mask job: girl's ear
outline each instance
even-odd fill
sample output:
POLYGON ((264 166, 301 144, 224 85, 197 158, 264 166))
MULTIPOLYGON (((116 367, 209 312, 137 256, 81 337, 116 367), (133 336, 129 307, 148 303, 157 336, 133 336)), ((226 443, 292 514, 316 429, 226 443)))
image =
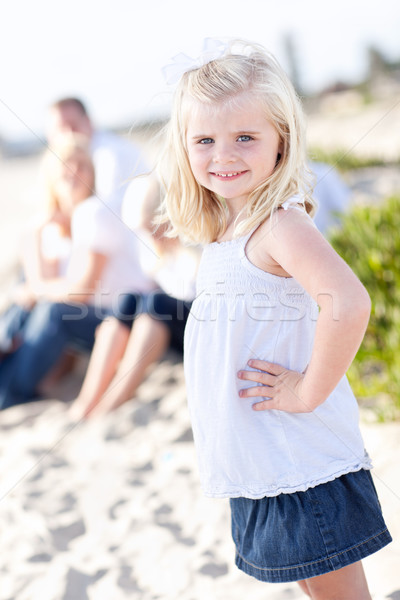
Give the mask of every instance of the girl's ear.
POLYGON ((281 139, 278 148, 277 158, 276 160, 275 167, 278 165, 282 157, 283 152, 284 144, 282 140, 281 139))

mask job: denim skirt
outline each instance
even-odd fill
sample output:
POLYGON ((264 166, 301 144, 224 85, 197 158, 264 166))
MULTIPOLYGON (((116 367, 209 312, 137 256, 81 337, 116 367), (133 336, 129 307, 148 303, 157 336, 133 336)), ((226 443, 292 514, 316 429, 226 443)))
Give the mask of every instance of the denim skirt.
POLYGON ((239 569, 261 581, 272 582, 291 582, 318 576, 341 568, 358 561, 387 545, 392 540, 383 518, 380 505, 370 471, 362 469, 339 477, 330 482, 318 485, 305 491, 258 499, 234 498, 230 499, 232 518, 232 533, 236 548, 236 564, 239 569))

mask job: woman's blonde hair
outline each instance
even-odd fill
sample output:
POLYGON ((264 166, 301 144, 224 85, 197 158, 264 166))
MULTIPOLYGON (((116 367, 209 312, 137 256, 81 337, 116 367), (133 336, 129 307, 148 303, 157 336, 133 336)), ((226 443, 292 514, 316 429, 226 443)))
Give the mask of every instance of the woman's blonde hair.
POLYGON ((80 134, 73 133, 63 135, 58 144, 47 150, 43 157, 41 168, 41 176, 45 199, 45 210, 50 214, 57 210, 61 210, 60 202, 56 192, 56 183, 59 176, 60 169, 60 165, 78 156, 84 159, 91 168, 92 172, 92 185, 88 187, 88 197, 94 194, 95 178, 95 172, 93 163, 90 152, 89 142, 86 136, 80 134))
POLYGON ((241 41, 234 41, 224 56, 183 74, 175 93, 170 120, 166 127, 164 148, 159 164, 160 178, 165 188, 165 198, 159 221, 171 223, 170 236, 179 235, 188 241, 199 243, 209 243, 221 236, 227 226, 227 209, 224 200, 197 182, 193 175, 189 162, 186 137, 190 112, 193 107, 193 100, 209 106, 231 100, 241 93, 248 92, 264 104, 266 118, 272 122, 278 132, 282 149, 273 173, 249 195, 245 216, 235 228, 235 235, 243 235, 264 221, 286 200, 296 194, 300 195, 308 213, 313 214, 315 207, 311 194, 306 158, 303 112, 300 101, 291 82, 274 57, 260 46, 241 41))

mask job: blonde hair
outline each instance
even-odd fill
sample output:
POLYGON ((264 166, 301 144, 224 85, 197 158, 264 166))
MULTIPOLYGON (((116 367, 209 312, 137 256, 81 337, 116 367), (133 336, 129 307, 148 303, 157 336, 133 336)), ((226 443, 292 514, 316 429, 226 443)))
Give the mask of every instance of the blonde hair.
POLYGON ((43 157, 41 168, 41 176, 45 199, 46 211, 50 214, 57 210, 61 210, 60 202, 56 192, 56 183, 58 179, 60 165, 78 156, 84 159, 91 168, 92 172, 92 184, 91 188, 88 187, 88 197, 94 194, 95 178, 95 172, 93 163, 90 152, 89 142, 86 136, 74 133, 63 135, 58 144, 47 150, 43 157))
POLYGON ((241 41, 234 41, 224 56, 183 74, 175 93, 170 120, 166 127, 163 153, 159 164, 160 178, 165 188, 165 197, 159 221, 171 223, 170 234, 197 243, 209 243, 221 236, 227 225, 227 209, 224 200, 197 182, 193 175, 189 162, 186 138, 192 100, 211 106, 231 100, 241 93, 248 92, 265 105, 265 116, 275 127, 279 135, 281 149, 281 155, 272 174, 250 194, 245 209, 246 215, 235 228, 235 236, 242 235, 263 222, 286 200, 296 194, 300 195, 307 212, 313 215, 315 204, 311 196, 311 186, 308 181, 309 173, 306 164, 306 157, 303 113, 300 101, 291 82, 274 57, 260 46, 241 41))

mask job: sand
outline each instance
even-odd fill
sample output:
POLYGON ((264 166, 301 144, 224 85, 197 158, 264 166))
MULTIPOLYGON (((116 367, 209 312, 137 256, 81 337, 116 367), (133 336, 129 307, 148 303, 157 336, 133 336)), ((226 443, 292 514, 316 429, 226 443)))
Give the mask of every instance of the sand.
MULTIPOLYGON (((0 523, 0 600, 7 600, 157 600, 265 600, 289 600, 303 597, 296 584, 263 584, 241 573, 234 565, 234 548, 230 536, 229 507, 226 500, 206 499, 200 490, 186 399, 182 367, 178 356, 169 354, 154 370, 139 390, 137 398, 104 418, 76 424, 68 416, 68 402, 51 399, 9 409, 0 413, 0 523)), ((377 424, 364 422, 362 428, 367 447, 375 463, 374 477, 387 523, 396 540, 390 545, 364 561, 373 599, 400 599, 400 479, 398 466, 400 458, 399 423, 377 424)), ((63 389, 64 397, 73 396, 79 382, 77 374, 63 389)))

